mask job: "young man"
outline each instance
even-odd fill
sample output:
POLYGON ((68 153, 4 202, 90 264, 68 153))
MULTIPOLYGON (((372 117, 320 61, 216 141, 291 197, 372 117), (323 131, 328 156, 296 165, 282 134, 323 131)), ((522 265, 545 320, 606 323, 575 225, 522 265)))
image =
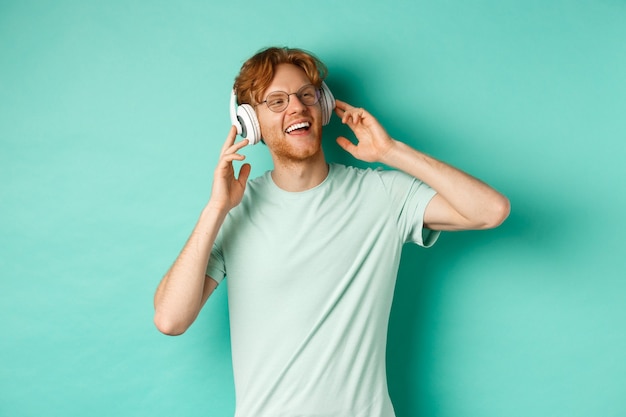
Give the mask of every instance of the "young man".
POLYGON ((430 247, 441 230, 485 229, 498 226, 509 215, 509 200, 488 185, 389 136, 376 119, 366 111, 337 99, 335 113, 356 135, 356 144, 341 136, 336 142, 354 157, 367 162, 380 162, 394 169, 366 170, 327 163, 322 149, 323 109, 319 99, 326 68, 317 58, 299 49, 267 48, 246 61, 234 83, 239 103, 248 103, 254 111, 262 137, 273 159, 274 169, 249 182, 250 165, 243 163, 237 176, 232 163, 246 158, 238 152, 248 144, 247 140, 236 142, 236 127, 230 129, 215 171, 211 196, 183 250, 160 283, 155 295, 155 324, 161 332, 172 335, 182 334, 192 323, 216 286, 227 276, 237 417, 326 416, 394 417, 387 389, 385 363, 387 327, 402 245, 407 241, 430 247))

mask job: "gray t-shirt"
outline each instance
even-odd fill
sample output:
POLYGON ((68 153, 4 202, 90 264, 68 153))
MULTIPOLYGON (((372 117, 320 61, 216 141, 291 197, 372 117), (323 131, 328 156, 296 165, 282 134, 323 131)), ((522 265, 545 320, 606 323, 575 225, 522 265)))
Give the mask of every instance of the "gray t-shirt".
POLYGON ((400 171, 361 169, 331 163, 328 176, 318 187, 302 192, 287 192, 274 185, 270 172, 249 182, 242 202, 228 214, 216 240, 206 273, 220 283, 227 275, 232 351, 236 396, 236 417, 293 417, 298 416, 393 417, 394 413, 387 389, 385 358, 387 327, 402 245, 407 241, 430 247, 440 233, 423 228, 424 211, 435 191, 422 182, 400 171))

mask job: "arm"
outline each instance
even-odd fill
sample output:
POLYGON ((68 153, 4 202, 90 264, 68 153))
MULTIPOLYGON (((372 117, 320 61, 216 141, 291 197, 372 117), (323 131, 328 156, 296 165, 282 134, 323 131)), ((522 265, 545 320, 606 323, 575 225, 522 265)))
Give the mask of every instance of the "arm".
POLYGON ((236 153, 249 143, 245 140, 235 144, 236 129, 232 127, 221 152, 214 174, 214 180, 210 200, 202 212, 189 238, 178 256, 159 284, 154 297, 155 314, 154 319, 155 324, 160 331, 169 335, 178 335, 183 333, 193 322, 207 299, 217 286, 217 282, 206 275, 205 271, 216 236, 228 212, 241 202, 250 170, 250 164, 243 164, 236 179, 232 161, 245 159, 243 155, 236 153))
POLYGON ((358 143, 354 144, 344 137, 337 138, 337 143, 356 158, 368 162, 379 162, 403 171, 423 181, 438 192, 429 204, 424 215, 424 223, 426 227, 436 230, 453 230, 486 229, 496 227, 502 223, 509 214, 510 206, 508 199, 488 185, 460 170, 433 158, 390 137, 376 119, 363 109, 355 108, 340 100, 336 100, 336 114, 350 127, 357 137, 358 143))

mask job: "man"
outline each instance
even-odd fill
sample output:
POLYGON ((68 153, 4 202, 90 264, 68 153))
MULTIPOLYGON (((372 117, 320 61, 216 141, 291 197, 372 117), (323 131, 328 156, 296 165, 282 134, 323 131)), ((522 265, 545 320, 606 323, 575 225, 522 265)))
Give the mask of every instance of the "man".
POLYGON ((356 144, 341 136, 336 143, 359 160, 383 163, 393 170, 365 170, 327 163, 322 149, 322 105, 319 100, 326 68, 317 58, 301 50, 284 48, 267 48, 245 62, 234 84, 238 102, 250 104, 274 164, 273 170, 249 182, 250 164, 243 164, 237 177, 232 162, 246 159, 240 152, 249 141, 235 142, 237 127, 232 127, 226 139, 215 171, 211 196, 185 246, 161 282, 155 294, 155 322, 159 330, 172 336, 185 332, 217 285, 227 276, 237 417, 325 416, 394 417, 386 383, 385 352, 388 319, 402 246, 407 240, 427 247, 433 244, 441 230, 485 229, 498 226, 509 215, 509 200, 488 185, 389 136, 376 119, 365 110, 336 99, 335 114, 356 134, 356 144))

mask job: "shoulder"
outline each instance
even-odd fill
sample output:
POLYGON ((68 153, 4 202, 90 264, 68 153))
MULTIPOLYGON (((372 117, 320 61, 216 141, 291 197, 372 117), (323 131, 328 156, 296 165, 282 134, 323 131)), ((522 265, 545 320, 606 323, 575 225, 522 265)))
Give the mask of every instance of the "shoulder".
POLYGON ((248 180, 247 187, 246 185, 246 190, 255 190, 253 189, 268 187, 272 181, 271 180, 271 171, 267 170, 262 174, 254 178, 248 180))
POLYGON ((362 168, 335 163, 331 163, 330 166, 330 174, 329 174, 332 179, 343 179, 347 180, 360 179, 365 179, 376 178, 380 169, 366 168, 362 168))
POLYGON ((354 181, 358 182, 363 181, 380 184, 383 188, 387 188, 395 186, 408 186, 412 183, 419 180, 401 171, 379 167, 375 167, 361 168, 352 166, 348 166, 340 164, 331 164, 331 171, 333 178, 340 179, 351 182, 354 181))
POLYGON ((263 197, 267 197, 273 193, 274 184, 271 178, 271 171, 267 171, 262 174, 254 178, 248 180, 244 193, 242 202, 244 202, 252 200, 256 200, 263 197))

